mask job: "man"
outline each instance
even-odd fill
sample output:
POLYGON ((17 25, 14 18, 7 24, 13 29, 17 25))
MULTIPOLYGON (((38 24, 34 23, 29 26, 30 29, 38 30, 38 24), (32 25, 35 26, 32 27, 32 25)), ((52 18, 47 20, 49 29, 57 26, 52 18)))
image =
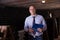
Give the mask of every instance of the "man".
POLYGON ((27 17, 25 21, 24 30, 29 33, 29 35, 33 36, 33 38, 30 39, 33 40, 43 40, 42 35, 43 35, 43 31, 46 31, 47 27, 46 26, 45 20, 44 20, 43 16, 36 14, 36 10, 34 6, 32 4, 29 8, 29 11, 31 15, 27 17), (37 28, 38 33, 37 31, 35 34, 36 34, 34 38, 34 33, 33 25, 34 23, 38 24, 42 24, 43 26, 43 28, 37 28))

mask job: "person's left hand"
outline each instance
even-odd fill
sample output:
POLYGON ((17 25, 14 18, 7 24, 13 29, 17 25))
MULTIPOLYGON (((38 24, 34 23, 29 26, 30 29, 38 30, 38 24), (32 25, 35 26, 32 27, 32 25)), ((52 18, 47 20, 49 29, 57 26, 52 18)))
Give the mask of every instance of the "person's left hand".
POLYGON ((37 28, 37 29, 39 32, 43 32, 43 29, 41 28, 37 28))

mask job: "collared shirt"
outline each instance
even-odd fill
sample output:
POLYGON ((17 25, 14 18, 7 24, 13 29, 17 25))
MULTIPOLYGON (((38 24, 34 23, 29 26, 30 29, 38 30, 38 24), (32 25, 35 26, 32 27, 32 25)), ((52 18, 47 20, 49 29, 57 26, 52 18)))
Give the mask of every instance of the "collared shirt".
MULTIPOLYGON (((29 16, 25 19, 25 21, 24 30, 27 31, 28 31, 29 28, 32 28, 33 24, 33 16, 31 15, 29 16)), ((43 30, 44 32, 47 28, 46 23, 42 15, 35 15, 35 23, 37 24, 41 24, 42 22, 43 26, 43 30)), ((39 36, 43 34, 42 31, 40 34, 38 31, 37 36, 39 36)), ((34 33, 29 33, 31 35, 34 33)))

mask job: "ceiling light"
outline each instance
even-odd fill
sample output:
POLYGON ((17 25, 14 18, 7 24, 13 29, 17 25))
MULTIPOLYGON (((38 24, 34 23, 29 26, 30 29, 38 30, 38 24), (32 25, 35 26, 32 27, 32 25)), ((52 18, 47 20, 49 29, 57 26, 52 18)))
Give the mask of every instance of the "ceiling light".
POLYGON ((43 0, 42 1, 42 3, 45 3, 47 1, 43 0))

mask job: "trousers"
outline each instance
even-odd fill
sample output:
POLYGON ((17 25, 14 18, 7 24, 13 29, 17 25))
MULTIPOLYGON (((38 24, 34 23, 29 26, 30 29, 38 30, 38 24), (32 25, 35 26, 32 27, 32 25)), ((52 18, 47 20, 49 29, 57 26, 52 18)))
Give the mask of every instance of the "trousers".
POLYGON ((28 40, 43 40, 43 36, 36 36, 35 38, 31 36, 30 37, 28 40))

